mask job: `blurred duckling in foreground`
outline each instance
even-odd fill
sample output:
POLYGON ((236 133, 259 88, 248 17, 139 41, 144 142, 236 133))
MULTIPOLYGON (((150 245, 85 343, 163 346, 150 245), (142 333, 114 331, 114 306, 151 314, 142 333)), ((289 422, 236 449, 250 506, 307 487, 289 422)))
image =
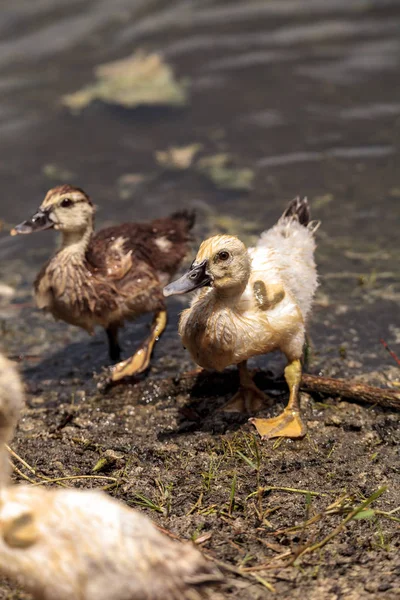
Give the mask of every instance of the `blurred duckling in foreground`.
POLYGON ((0 574, 18 583, 38 600, 183 600, 197 600, 206 589, 201 584, 221 580, 221 576, 190 543, 174 542, 157 530, 147 517, 98 491, 52 489, 23 485, 9 486, 7 453, 4 446, 13 435, 23 397, 22 387, 15 368, 10 362, 0 355, 0 574))
POLYGON ((240 379, 240 390, 222 410, 254 413, 262 407, 266 396, 255 386, 245 363, 249 358, 279 349, 287 356, 288 364, 285 369, 285 376, 290 392, 289 404, 280 416, 268 419, 256 418, 251 420, 262 437, 266 439, 281 436, 295 438, 305 436, 306 427, 301 418, 298 394, 302 371, 301 360, 305 338, 305 320, 309 313, 317 284, 317 276, 314 258, 315 243, 314 235, 319 223, 310 221, 308 200, 296 198, 289 205, 275 226, 262 234, 255 248, 247 248, 236 236, 218 235, 203 242, 189 271, 183 277, 165 287, 164 295, 182 294, 201 288, 191 303, 191 307, 182 312, 178 329, 184 344, 197 364, 206 369, 220 371, 232 364, 238 364, 240 379))
POLYGON ((111 380, 115 381, 141 373, 148 368, 154 345, 166 326, 167 315, 161 288, 171 280, 186 253, 190 230, 194 223, 194 215, 184 211, 147 223, 127 223, 106 228, 94 235, 94 217, 95 209, 88 195, 81 189, 66 184, 52 189, 48 192, 38 211, 29 219, 18 225, 11 231, 12 235, 29 233, 51 229, 59 230, 62 235, 61 247, 38 274, 35 283, 35 297, 38 308, 48 311, 56 318, 81 327, 92 334, 96 325, 104 327, 108 335, 110 359, 120 361, 120 348, 118 342, 118 331, 126 319, 132 320, 145 313, 155 313, 150 335, 135 354, 112 368, 111 380))

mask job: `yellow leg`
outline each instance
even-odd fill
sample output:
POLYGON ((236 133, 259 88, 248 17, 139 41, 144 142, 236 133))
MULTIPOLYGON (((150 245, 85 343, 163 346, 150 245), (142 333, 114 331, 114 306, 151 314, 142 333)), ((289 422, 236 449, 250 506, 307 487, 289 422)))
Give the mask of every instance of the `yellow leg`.
POLYGON ((265 394, 257 388, 247 368, 246 360, 238 364, 240 383, 239 391, 222 407, 221 411, 226 412, 255 413, 265 406, 268 400, 265 394))
POLYGON ((144 372, 148 368, 152 352, 155 344, 166 327, 167 319, 167 315, 166 311, 160 311, 154 316, 150 334, 141 347, 133 356, 117 364, 111 368, 111 381, 114 382, 118 381, 126 377, 137 375, 144 372))
POLYGON ((306 434, 306 426, 303 422, 300 415, 299 396, 298 396, 302 373, 300 360, 294 360, 285 367, 285 378, 288 384, 290 392, 289 402, 283 413, 277 417, 268 419, 259 418, 249 419, 255 426, 262 439, 268 439, 276 437, 301 438, 306 434))

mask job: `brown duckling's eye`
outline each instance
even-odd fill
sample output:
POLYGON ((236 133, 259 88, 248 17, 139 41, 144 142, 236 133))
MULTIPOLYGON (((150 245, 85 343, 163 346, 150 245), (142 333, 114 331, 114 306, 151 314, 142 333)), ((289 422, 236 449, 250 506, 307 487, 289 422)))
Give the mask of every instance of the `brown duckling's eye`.
POLYGON ((229 259, 230 255, 231 254, 227 251, 224 250, 218 253, 218 259, 222 261, 225 261, 229 259))
POLYGON ((65 207, 63 208, 70 207, 73 203, 73 201, 72 200, 68 198, 64 198, 61 202, 61 207, 65 207))

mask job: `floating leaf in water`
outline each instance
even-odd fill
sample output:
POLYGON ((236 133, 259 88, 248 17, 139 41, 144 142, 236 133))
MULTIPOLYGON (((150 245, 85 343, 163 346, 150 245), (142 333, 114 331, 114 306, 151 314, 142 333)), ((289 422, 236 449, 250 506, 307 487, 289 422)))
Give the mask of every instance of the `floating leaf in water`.
POLYGON ((334 195, 330 193, 328 193, 321 196, 314 197, 312 201, 312 204, 313 208, 318 208, 318 209, 326 206, 331 203, 334 199, 334 195))
POLYGON ((224 189, 239 190, 246 191, 252 188, 254 177, 254 172, 249 168, 239 168, 234 165, 230 156, 224 153, 220 153, 215 155, 203 158, 199 160, 196 166, 197 170, 215 184, 217 188, 224 189))
POLYGON ((146 105, 157 105, 180 106, 185 105, 187 101, 187 87, 186 82, 176 80, 170 66, 165 63, 158 53, 146 54, 141 51, 136 51, 132 56, 113 62, 98 66, 95 71, 97 81, 74 93, 63 96, 62 103, 74 111, 80 111, 97 98, 107 103, 120 105, 129 108, 146 105))
POLYGON ((396 197, 400 197, 400 187, 394 187, 389 190, 389 195, 392 196, 396 197))
POLYGON ((67 169, 56 164, 47 164, 42 167, 42 172, 48 179, 60 182, 70 181, 75 178, 75 174, 71 171, 67 169))
POLYGON ((167 169, 174 170, 183 170, 187 169, 191 166, 196 155, 201 149, 203 145, 196 143, 190 145, 181 147, 171 147, 164 151, 156 151, 155 156, 158 164, 167 169))

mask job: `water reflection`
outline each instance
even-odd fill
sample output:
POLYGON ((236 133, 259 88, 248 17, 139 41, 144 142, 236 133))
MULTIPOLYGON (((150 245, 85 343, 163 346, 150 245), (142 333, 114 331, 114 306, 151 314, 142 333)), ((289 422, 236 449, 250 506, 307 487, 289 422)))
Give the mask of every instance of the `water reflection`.
MULTIPOLYGON (((397 347, 391 327, 397 318, 400 289, 397 254, 400 185, 399 128, 400 105, 394 91, 399 87, 400 47, 400 6, 396 0, 375 2, 334 0, 248 2, 218 1, 80 0, 40 1, 3 2, 0 24, 0 173, 2 184, 0 216, 8 224, 19 222, 38 206, 46 190, 55 183, 49 165, 72 173, 74 183, 87 189, 99 207, 98 224, 164 215, 184 205, 198 207, 201 236, 213 227, 209 214, 230 216, 230 222, 263 228, 274 222, 290 196, 308 194, 316 217, 323 221, 318 258, 321 266, 321 302, 314 315, 313 328, 317 346, 327 353, 326 328, 333 327, 335 343, 346 342, 356 354, 372 348, 374 369, 388 360, 376 345, 378 337, 385 336, 397 347), (129 111, 94 103, 77 118, 60 105, 60 97, 93 81, 94 66, 129 55, 138 48, 162 53, 178 76, 191 79, 189 107, 177 110, 143 109, 129 111), (255 169, 255 185, 249 194, 217 190, 191 169, 181 173, 159 173, 155 157, 156 151, 200 142, 206 156, 229 152, 241 167, 255 169), (118 181, 129 175, 143 175, 143 182, 129 198, 121 196, 118 181), (390 273, 389 278, 372 277, 372 271, 390 273), (334 278, 342 272, 355 274, 353 278, 334 278), (347 306, 346 313, 337 314, 339 306, 347 306), (349 333, 350 321, 358 336, 349 333), (373 261, 364 259, 373 252, 373 261)), ((55 242, 52 234, 15 240, 2 233, 0 237, 0 280, 12 280, 20 272, 18 283, 26 290, 40 264, 47 258, 55 242)), ((173 323, 169 331, 171 343, 175 336, 173 323)), ((181 306, 174 305, 175 316, 181 306)))

